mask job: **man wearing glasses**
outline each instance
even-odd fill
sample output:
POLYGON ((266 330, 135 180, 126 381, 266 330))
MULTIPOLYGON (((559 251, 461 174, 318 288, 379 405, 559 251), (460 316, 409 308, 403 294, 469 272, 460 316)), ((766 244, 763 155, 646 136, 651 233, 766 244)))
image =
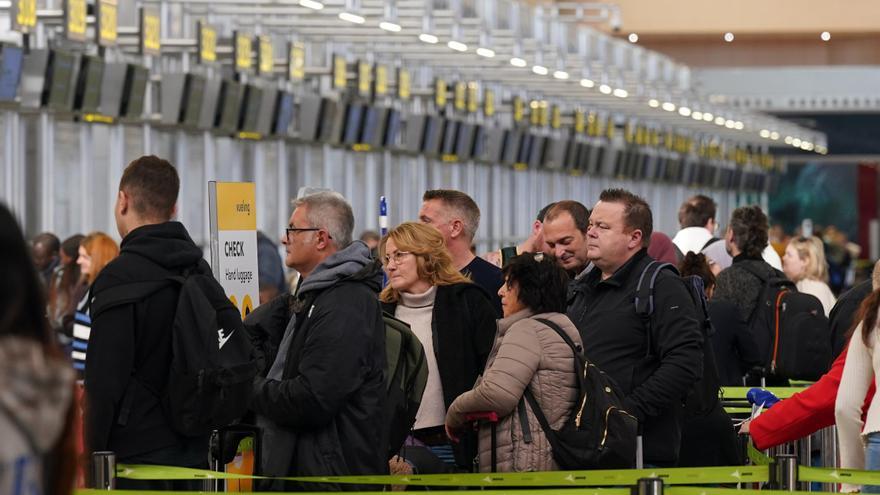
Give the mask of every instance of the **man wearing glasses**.
MULTIPOLYGON (((319 192, 298 199, 282 240, 286 250, 286 265, 300 272, 300 283, 292 301, 292 313, 274 356, 266 356, 272 364, 266 377, 255 380, 253 407, 263 431, 262 474, 270 476, 337 476, 379 474, 387 471, 385 449, 376 448, 387 441, 383 426, 385 349, 383 320, 377 294, 381 286, 381 271, 370 255, 370 249, 361 241, 352 242, 353 214, 350 205, 336 192, 319 192)), ((285 491, 304 487, 281 481, 268 481, 264 489, 285 491)))

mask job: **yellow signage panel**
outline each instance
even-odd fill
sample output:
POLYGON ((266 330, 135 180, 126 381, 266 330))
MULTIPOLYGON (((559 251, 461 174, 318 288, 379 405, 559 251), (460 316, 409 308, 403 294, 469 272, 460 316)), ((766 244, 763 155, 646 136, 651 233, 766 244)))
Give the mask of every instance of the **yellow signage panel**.
POLYGON ((551 111, 551 115, 550 122, 552 129, 557 129, 561 128, 561 122, 562 120, 560 107, 557 105, 553 105, 551 111))
POLYGON ((464 82, 457 82, 454 86, 454 106, 455 110, 460 111, 466 110, 466 95, 467 87, 464 82))
POLYGON ((495 114, 495 95, 494 91, 490 89, 485 89, 484 94, 483 110, 485 116, 490 117, 495 114))
POLYGON ((382 65, 375 65, 375 76, 374 80, 375 94, 378 96, 383 96, 387 94, 388 88, 388 70, 386 66, 382 65))
POLYGON ((112 46, 116 45, 118 36, 117 32, 118 22, 118 9, 117 0, 98 0, 97 5, 98 9, 97 20, 97 43, 101 46, 112 46))
POLYGON ((586 127, 586 121, 584 112, 581 110, 575 110, 574 115, 574 126, 576 134, 580 134, 584 132, 586 127))
POLYGON ((12 0, 12 25, 13 29, 23 33, 27 33, 32 32, 36 25, 37 19, 36 11, 37 7, 36 0, 12 0))
POLYGON ((540 109, 539 116, 539 124, 544 127, 548 126, 550 121, 549 114, 549 107, 547 101, 539 101, 539 108, 540 109))
POLYGON ((253 61, 253 49, 251 36, 235 30, 234 35, 234 56, 236 69, 240 71, 247 71, 251 70, 253 61))
POLYGON ((295 81, 302 81, 305 76, 305 47, 299 43, 291 43, 289 46, 289 59, 288 63, 289 73, 288 75, 290 80, 295 81))
POLYGON ((219 182, 216 184, 217 190, 217 213, 218 231, 231 230, 235 231, 250 230, 256 230, 256 223, 255 183, 231 183, 219 182))
POLYGON ((347 79, 347 64, 345 58, 340 55, 333 55, 333 86, 337 89, 343 89, 346 87, 347 79))
POLYGON ((368 97, 370 93, 372 81, 371 66, 367 63, 362 61, 358 63, 358 94, 364 97, 368 97))
POLYGON ((204 22, 200 21, 197 23, 198 37, 198 45, 199 63, 203 64, 216 62, 216 53, 217 33, 216 29, 204 22))
POLYGON ((151 55, 159 55, 161 50, 161 24, 159 12, 153 8, 142 7, 140 13, 140 45, 141 53, 151 55))
POLYGON ((274 54, 272 42, 270 37, 266 35, 262 35, 258 37, 259 47, 259 64, 258 66, 260 75, 266 75, 271 74, 274 70, 274 54))
POLYGON ((479 108, 479 90, 477 82, 468 82, 467 85, 467 111, 470 113, 476 113, 479 108))
POLYGON ((519 123, 523 121, 525 113, 525 109, 524 100, 518 96, 514 96, 512 101, 513 111, 513 118, 514 122, 519 123))
POLYGON ((86 36, 87 22, 86 18, 87 14, 87 9, 86 0, 66 0, 65 5, 65 35, 69 40, 78 41, 86 41, 86 36))
POLYGON ((409 100, 411 96, 411 75, 406 69, 400 68, 397 71, 398 98, 405 100, 409 100))
POLYGON ((439 78, 435 80, 435 102, 436 106, 441 108, 446 106, 447 102, 447 85, 445 80, 439 78))

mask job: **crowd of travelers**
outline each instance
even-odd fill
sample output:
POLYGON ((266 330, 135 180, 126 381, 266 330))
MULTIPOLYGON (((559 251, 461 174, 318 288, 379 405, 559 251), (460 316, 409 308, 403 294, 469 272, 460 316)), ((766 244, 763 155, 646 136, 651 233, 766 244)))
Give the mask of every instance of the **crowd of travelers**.
MULTIPOLYGON (((627 432, 607 430, 632 426, 633 452, 620 453, 628 467, 710 466, 743 463, 736 433, 748 433, 757 448, 764 450, 838 423, 842 467, 880 470, 880 407, 874 399, 880 301, 880 272, 844 293, 834 279, 831 258, 840 258, 834 229, 826 240, 809 232, 786 239, 758 206, 740 206, 727 218, 717 218, 716 202, 703 194, 687 199, 678 212, 680 229, 672 238, 654 230, 653 210, 642 197, 622 189, 607 189, 588 203, 563 198, 540 209, 527 238, 513 249, 476 256, 471 248, 480 226, 480 208, 468 194, 453 190, 427 190, 416 221, 401 223, 382 236, 367 232, 356 241, 351 204, 335 192, 316 192, 297 198, 281 238, 283 261, 270 237, 259 234, 260 307, 243 320, 229 321, 230 300, 214 298, 204 310, 198 291, 223 293, 201 251, 175 216, 180 180, 172 163, 153 155, 131 161, 122 176, 114 209, 120 244, 101 231, 60 240, 48 232, 26 241, 12 213, 0 204, 0 259, 8 281, 0 286, 0 438, 0 490, 24 480, 45 493, 69 493, 88 451, 113 451, 119 463, 208 468, 207 456, 229 457, 209 447, 210 429, 194 427, 199 418, 224 417, 213 410, 191 411, 174 381, 186 380, 207 406, 230 403, 210 395, 208 385, 182 371, 182 347, 193 345, 182 311, 209 317, 220 337, 220 368, 239 378, 210 385, 239 392, 234 423, 257 425, 259 490, 359 489, 367 486, 296 483, 281 477, 556 470, 572 464, 560 451, 568 435, 605 429, 600 439, 585 433, 586 450, 600 451, 607 437, 628 438, 627 432), (816 383, 738 427, 720 404, 719 387, 786 383, 809 374, 816 383), (792 365, 786 355, 797 345, 825 349, 812 367, 792 365), (597 414, 584 377, 602 382, 611 405, 597 414), (798 339, 778 336, 780 324, 786 332, 804 328, 798 339), (768 301, 788 301, 789 316, 768 301), (609 421, 615 411, 626 421, 609 421)), ((118 489, 193 489, 192 482, 118 479, 118 489)), ((601 455, 578 458, 582 468, 606 467, 601 455)), ((208 360, 219 351, 203 349, 208 360)))

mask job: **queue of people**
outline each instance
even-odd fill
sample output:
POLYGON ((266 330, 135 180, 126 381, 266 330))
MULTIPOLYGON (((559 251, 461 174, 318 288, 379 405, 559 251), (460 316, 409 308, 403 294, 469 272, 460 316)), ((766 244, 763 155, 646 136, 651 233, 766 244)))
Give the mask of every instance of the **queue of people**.
MULTIPOLYGON (((401 222, 372 246, 353 238, 354 218, 350 205, 336 192, 318 192, 298 198, 282 238, 285 265, 299 274, 294 290, 287 292, 282 271, 260 294, 272 317, 255 312, 242 328, 248 332, 257 369, 247 418, 260 428, 260 473, 271 477, 380 474, 390 471, 423 473, 552 470, 560 467, 533 407, 522 400, 528 390, 554 430, 574 415, 579 390, 570 341, 620 389, 624 411, 638 421, 641 447, 633 463, 669 468, 695 453, 681 431, 688 426, 684 405, 699 380, 705 380, 704 353, 712 351, 719 385, 741 385, 752 370, 766 364, 766 350, 754 333, 754 321, 769 279, 790 279, 800 292, 815 295, 830 318, 829 347, 834 329, 853 325, 856 338, 815 386, 836 393, 840 384, 854 384, 836 398, 842 450, 848 467, 880 468, 874 416, 868 407, 867 423, 861 423, 861 406, 878 365, 872 364, 880 295, 863 289, 836 302, 828 287, 822 242, 814 238, 791 239, 779 264, 771 255, 768 216, 757 206, 738 207, 721 233, 714 202, 704 195, 688 199, 678 213, 682 230, 671 239, 653 231, 653 210, 643 198, 623 189, 606 189, 591 208, 573 199, 554 202, 540 211, 527 238, 503 267, 473 254, 470 248, 479 228, 480 208, 466 193, 450 190, 426 191, 417 222, 401 222), (387 456, 389 439, 385 320, 389 315, 407 324, 422 348, 427 376, 407 438, 387 456), (678 266, 652 276, 649 313, 634 300, 654 259, 678 266), (694 302, 684 277, 700 278, 708 316, 694 302), (499 417, 495 429, 473 419, 486 411, 499 417), (864 430, 869 445, 865 456, 854 438, 864 430)), ((172 328, 179 289, 169 284, 144 296, 92 314, 94 302, 127 285, 196 273, 210 276, 210 269, 183 225, 174 219, 179 187, 177 171, 167 160, 148 155, 134 160, 123 173, 114 210, 121 243, 100 232, 61 241, 43 233, 31 243, 32 262, 19 276, 35 288, 1 314, 25 314, 34 307, 47 308, 45 317, 0 318, 0 335, 10 335, 10 347, 40 354, 54 374, 44 391, 62 410, 46 433, 45 453, 59 444, 70 418, 73 375, 57 367, 64 360, 49 342, 71 342, 68 351, 85 375, 85 442, 88 450, 113 450, 121 463, 206 467, 207 435, 183 435, 164 403, 174 353, 172 328)), ((806 410, 816 392, 808 390, 745 425, 760 447, 833 421, 834 401, 823 397, 820 409, 806 410)), ((120 480, 120 488, 187 489, 187 483, 120 480)), ((259 482, 264 490, 323 488, 274 479, 259 482)), ((732 435, 734 427, 725 414, 713 431, 732 435)), ((23 239, 9 239, 5 243, 24 250, 23 239)), ((699 453, 708 460, 729 457, 699 453)), ((277 262, 266 269, 279 273, 277 262)))

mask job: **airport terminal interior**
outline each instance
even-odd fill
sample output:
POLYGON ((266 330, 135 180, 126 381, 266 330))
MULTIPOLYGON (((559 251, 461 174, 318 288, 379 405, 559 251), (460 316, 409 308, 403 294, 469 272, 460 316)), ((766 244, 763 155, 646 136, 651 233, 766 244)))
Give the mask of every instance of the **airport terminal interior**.
MULTIPOLYGON (((713 203, 704 244, 693 251, 706 253, 715 238, 727 250, 724 264, 705 254, 717 297, 724 294, 725 273, 748 250, 736 245, 738 214, 756 204, 763 216, 764 260, 792 280, 774 289, 772 281, 760 279, 775 306, 775 345, 786 328, 824 325, 831 348, 805 348, 801 363, 824 351, 820 372, 778 374, 775 348, 766 374, 739 373, 733 383, 720 383, 719 405, 730 416, 739 462, 695 464, 676 475, 677 462, 644 462, 640 434, 637 470, 572 481, 541 468, 532 482, 501 473, 496 483, 458 469, 408 488, 437 489, 561 488, 617 491, 637 485, 639 495, 692 495, 684 487, 699 484, 710 495, 771 488, 804 491, 870 490, 880 479, 880 434, 875 445, 867 401, 863 436, 868 446, 854 465, 834 420, 837 384, 847 377, 837 340, 862 321, 877 324, 866 298, 880 253, 880 2, 804 0, 608 0, 0 0, 0 203, 9 209, 30 249, 51 235, 57 242, 78 239, 58 255, 76 266, 87 243, 74 236, 100 233, 117 247, 126 233, 119 224, 120 181, 128 164, 147 154, 169 161, 181 181, 175 214, 220 279, 223 235, 221 184, 242 183, 252 186, 247 231, 259 231, 280 265, 282 294, 297 290, 296 271, 290 261, 291 234, 312 235, 293 223, 294 200, 315 191, 337 191, 351 207, 354 239, 371 230, 380 236, 404 222, 424 221, 425 191, 454 190, 467 194, 480 210, 470 250, 499 265, 535 236, 549 204, 573 199, 592 211, 608 188, 636 193, 651 209, 655 248, 666 241, 671 264, 683 263, 683 211, 699 197, 713 203), (819 254, 816 280, 830 291, 810 317, 784 320, 783 294, 806 292, 791 263, 812 239, 819 254), (748 439, 748 425, 778 399, 792 405, 786 417, 817 415, 812 429, 774 418, 783 441, 748 439), (835 310, 859 286, 866 291, 845 309, 845 322, 835 323, 835 310), (819 395, 798 398, 834 373, 834 386, 819 395), (739 466, 733 475, 713 471, 708 466, 739 466), (772 393, 773 400, 756 399, 752 387, 772 393), (829 474, 854 470, 850 481, 829 474)), ((78 451, 67 455, 76 489, 117 487, 116 480, 133 463, 84 453, 83 418, 75 419, 78 451)), ((194 474, 182 490, 247 491, 259 488, 260 442, 239 448, 230 464, 215 462, 203 468, 241 474, 241 478, 207 483, 194 474)), ((75 366, 86 366, 85 348, 77 348, 80 302, 91 299, 82 291, 70 305, 73 330, 66 335, 75 366)), ((4 456, 0 445, 0 493, 66 493, 49 483, 29 492, 3 474, 4 456)), ((391 256, 384 238, 374 256, 382 267, 400 266, 404 247, 391 256)), ((406 489, 410 479, 390 478, 358 485, 362 490, 406 489)), ((260 305, 255 294, 228 294, 244 317, 260 305)), ((303 483, 284 490, 339 490, 341 485, 303 483)), ((566 209, 586 240, 591 235, 574 211, 566 209)), ((341 469, 319 475, 390 474, 341 469)), ((871 369, 871 341, 865 331, 865 369, 871 369)), ((757 311, 743 316, 743 326, 754 332, 757 311)), ((74 404, 84 404, 81 368, 74 404)), ((685 423, 684 434, 711 430, 685 423)), ((572 272, 572 288, 590 276, 572 272)), ((145 471, 146 479, 161 482, 163 474, 145 471)), ((569 289, 569 314, 578 290, 569 289)), ((8 323, 0 311, 0 338, 8 323)), ((708 285, 701 301, 714 299, 708 285)))

